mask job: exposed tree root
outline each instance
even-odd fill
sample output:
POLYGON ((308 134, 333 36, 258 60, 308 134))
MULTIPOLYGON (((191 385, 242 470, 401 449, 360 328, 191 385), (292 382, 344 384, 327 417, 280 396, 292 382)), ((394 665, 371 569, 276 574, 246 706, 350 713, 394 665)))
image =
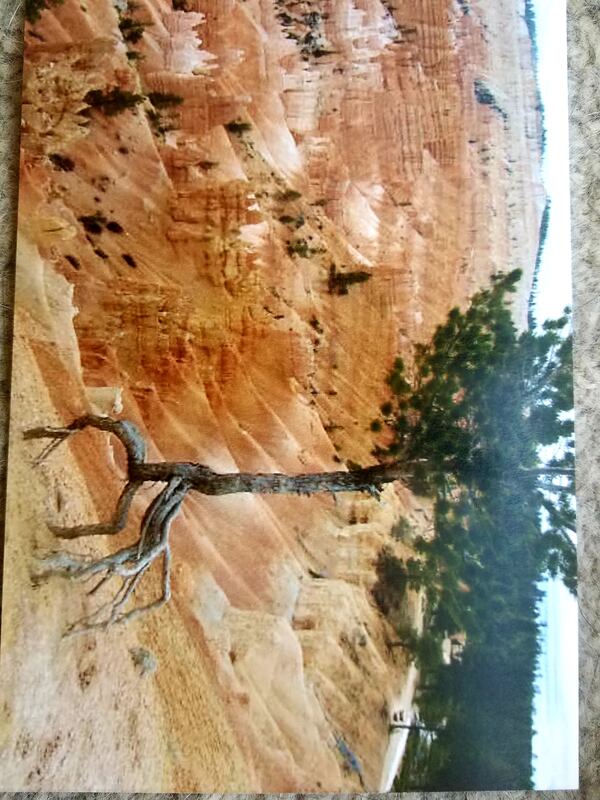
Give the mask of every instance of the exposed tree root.
MULTIPOLYGON (((170 555, 169 534, 172 522, 191 486, 182 477, 173 476, 148 507, 142 521, 138 541, 102 558, 98 558, 64 551, 58 551, 41 560, 36 575, 37 579, 54 575, 85 581, 100 578, 87 595, 94 595, 113 579, 120 579, 121 584, 110 600, 71 625, 64 635, 83 633, 130 621, 163 605, 170 599, 170 555), (149 603, 128 608, 143 577, 153 564, 162 559, 162 582, 160 596, 149 603)), ((132 423, 87 415, 62 428, 40 427, 25 432, 25 439, 52 439, 35 461, 38 465, 57 447, 76 431, 91 427, 113 434, 121 441, 127 453, 129 473, 145 460, 145 444, 140 433, 132 423)), ((113 517, 107 522, 69 527, 49 526, 58 538, 69 539, 102 535, 113 535, 125 529, 132 502, 143 481, 129 478, 119 498, 113 517)))
POLYGON ((50 525, 50 529, 57 537, 65 539, 72 539, 81 537, 103 535, 113 535, 120 532, 126 527, 128 514, 130 508, 135 495, 142 483, 129 481, 124 488, 119 498, 114 515, 110 521, 100 523, 67 527, 50 525))
MULTIPOLYGON (((169 533, 171 525, 190 487, 179 478, 174 478, 157 496, 148 508, 144 517, 138 542, 99 559, 67 552, 58 552, 42 560, 36 577, 56 575, 79 580, 87 580, 97 576, 101 578, 87 594, 92 595, 113 578, 121 578, 121 585, 110 601, 102 605, 92 613, 74 623, 67 631, 67 635, 84 632, 117 624, 127 622, 164 604, 170 599, 170 558, 169 533), (156 560, 162 558, 162 591, 159 598, 148 604, 125 610, 143 576, 156 560)), ((86 535, 83 531, 89 527, 96 534, 98 526, 78 526, 76 536, 86 535)), ((108 532, 113 534, 114 528, 108 532)))
POLYGON ((24 433, 26 439, 50 439, 34 463, 39 465, 55 449, 76 432, 91 427, 116 436, 124 447, 127 455, 127 481, 118 501, 112 518, 106 522, 68 527, 49 526, 57 538, 68 539, 117 534, 126 528, 129 513, 134 497, 144 483, 164 483, 164 487, 149 505, 141 522, 139 537, 135 543, 102 558, 98 558, 59 550, 41 561, 35 577, 44 578, 55 575, 76 580, 99 579, 87 595, 93 595, 114 579, 121 579, 121 584, 110 600, 70 626, 65 635, 87 632, 130 621, 165 604, 170 598, 170 569, 171 555, 169 541, 170 527, 190 489, 209 495, 221 495, 241 492, 309 495, 318 492, 360 491, 376 494, 382 484, 404 477, 405 473, 398 465, 379 465, 349 472, 343 471, 297 475, 236 473, 220 474, 203 465, 183 462, 148 463, 145 459, 146 449, 142 435, 133 423, 87 414, 65 427, 37 427, 24 433), (144 576, 157 560, 162 560, 162 586, 160 596, 148 604, 136 606, 134 596, 144 576))

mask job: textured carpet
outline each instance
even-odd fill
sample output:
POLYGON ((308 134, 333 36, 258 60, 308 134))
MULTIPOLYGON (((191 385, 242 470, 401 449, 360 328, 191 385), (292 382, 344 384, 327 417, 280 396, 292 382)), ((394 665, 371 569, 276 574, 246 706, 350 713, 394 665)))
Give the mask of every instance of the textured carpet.
MULTIPOLYGON (((513 798, 517 800, 528 798, 600 798, 600 588, 598 582, 600 555, 600 406, 598 388, 600 381, 600 149, 600 0, 570 0, 569 7, 571 154, 575 291, 575 375, 577 420, 577 448, 580 599, 580 792, 520 792, 433 794, 404 795, 408 798, 488 798, 513 798)), ((4 499, 3 492, 10 377, 10 337, 12 314, 12 271, 16 217, 22 21, 22 0, 0 0, 0 477, 0 519, 3 519, 4 499)), ((0 798, 58 798, 64 795, 40 793, 0 793, 0 798)), ((99 798, 130 798, 143 796, 106 794, 92 796, 99 798)), ((159 795, 164 798, 191 797, 196 795, 159 795)), ((91 796, 86 794, 70 794, 72 800, 91 796)), ((219 798, 227 795, 204 795, 208 798, 219 798)))

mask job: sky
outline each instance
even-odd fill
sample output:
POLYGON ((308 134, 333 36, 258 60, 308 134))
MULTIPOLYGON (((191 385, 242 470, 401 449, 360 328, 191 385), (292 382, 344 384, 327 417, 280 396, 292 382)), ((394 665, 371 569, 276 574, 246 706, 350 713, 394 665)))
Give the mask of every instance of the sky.
MULTIPOLYGON (((540 268, 536 307, 537 320, 560 316, 564 306, 571 303, 570 207, 569 200, 566 19, 566 0, 534 0, 536 14, 538 49, 538 81, 545 110, 547 144, 543 170, 546 190, 551 200, 551 208, 548 233, 540 268)), ((576 601, 558 579, 544 582, 546 594, 541 606, 541 619, 545 626, 542 630, 542 654, 540 658, 534 714, 534 728, 536 732, 533 742, 534 762, 533 778, 536 789, 569 789, 578 787, 578 642, 576 601)))

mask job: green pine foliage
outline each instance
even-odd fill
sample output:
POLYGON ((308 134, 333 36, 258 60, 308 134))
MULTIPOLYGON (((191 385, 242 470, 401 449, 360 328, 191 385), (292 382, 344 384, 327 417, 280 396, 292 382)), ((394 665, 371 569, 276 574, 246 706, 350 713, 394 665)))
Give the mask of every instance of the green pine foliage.
POLYGON ((539 271, 541 267, 541 262, 547 238, 549 226, 551 207, 551 200, 547 199, 541 219, 538 241, 538 247, 535 264, 531 291, 528 308, 528 323, 530 328, 534 327, 536 323, 535 321, 534 308, 537 296, 539 271))
POLYGON ((129 44, 137 44, 142 38, 147 24, 128 16, 121 16, 119 19, 119 28, 125 42, 129 44))
MULTIPOLYGON (((536 79, 539 68, 539 55, 538 44, 537 23, 534 4, 533 0, 524 0, 524 20, 526 24, 530 40, 533 63, 536 73, 536 79)), ((541 119, 540 144, 542 155, 545 153, 547 132, 545 122, 545 110, 542 102, 539 84, 539 80, 537 80, 536 93, 536 110, 539 112, 541 119)))
POLYGON ((90 108, 97 109, 107 116, 115 116, 127 110, 135 109, 136 106, 144 101, 144 96, 133 93, 127 90, 123 90, 118 87, 114 87, 106 90, 97 89, 91 90, 86 93, 84 100, 90 108))
POLYGON ((241 120, 233 120, 225 124, 225 128, 228 132, 239 136, 252 130, 252 126, 249 122, 241 120))
MULTIPOLYGON (((437 735, 414 734, 396 789, 446 790, 530 788, 532 725, 535 674, 538 656, 540 580, 544 575, 560 576, 572 593, 576 591, 572 350, 569 312, 535 330, 517 331, 506 299, 516 288, 521 273, 495 276, 491 287, 476 294, 467 310, 453 309, 428 343, 418 346, 410 369, 398 358, 388 379, 392 399, 381 406, 388 442, 375 451, 382 461, 399 460, 414 467, 413 489, 435 498, 435 538, 416 541, 417 556, 404 564, 394 564, 389 553, 381 563, 379 577, 395 581, 399 597, 407 587, 424 588, 427 596, 424 643, 414 642, 410 648, 422 672, 418 703, 424 722, 437 735), (436 640, 464 631, 468 641, 461 660, 444 666, 436 640), (554 444, 554 457, 542 464, 540 448, 554 444)), ((388 587, 382 597, 390 610, 393 594, 388 587)))
POLYGON ((183 104, 183 97, 174 93, 153 91, 155 92, 149 92, 147 96, 153 106, 157 109, 164 109, 171 108, 183 104))
POLYGON ((331 264, 328 277, 328 290, 330 294, 342 296, 348 294, 349 287, 366 282, 371 278, 371 273, 361 270, 342 272, 338 270, 335 264, 331 264))
POLYGON ((40 18, 43 11, 62 4, 65 0, 25 0, 25 19, 31 24, 35 24, 40 18))
POLYGON ((400 610, 403 600, 408 581, 405 567, 402 561, 395 556, 389 548, 384 547, 379 554, 376 564, 377 581, 373 588, 373 596, 381 612, 386 615, 392 615, 400 610))
POLYGON ((479 79, 474 80, 474 91, 476 99, 480 104, 489 106, 501 116, 506 122, 508 116, 502 107, 500 106, 496 97, 489 87, 482 81, 479 79))

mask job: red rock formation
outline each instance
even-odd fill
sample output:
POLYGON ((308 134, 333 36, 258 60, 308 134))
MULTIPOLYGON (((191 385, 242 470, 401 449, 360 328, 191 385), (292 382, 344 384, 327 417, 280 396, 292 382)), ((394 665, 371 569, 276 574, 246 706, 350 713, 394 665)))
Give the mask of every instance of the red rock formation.
POLYGON ((106 515, 119 489, 119 458, 100 435, 83 434, 41 467, 30 467, 35 448, 20 441, 24 427, 67 419, 90 408, 122 412, 143 427, 154 458, 198 460, 217 469, 302 471, 335 468, 341 458, 367 463, 373 442, 369 424, 385 396, 385 377, 395 356, 429 335, 454 303, 462 303, 497 270, 525 269, 524 289, 515 312, 523 319, 536 251, 543 196, 539 173, 540 130, 530 46, 519 3, 425 0, 408 4, 358 0, 289 3, 282 0, 185 0, 175 12, 169 0, 140 0, 137 10, 120 14, 148 24, 139 43, 124 43, 117 12, 109 0, 67 0, 27 32, 19 227, 22 239, 18 268, 3 660, 9 718, 0 738, 6 789, 182 791, 350 791, 360 789, 356 776, 346 772, 333 737, 340 734, 361 760, 367 788, 377 788, 387 736, 386 704, 401 685, 407 666, 385 651, 386 627, 370 597, 376 557, 400 515, 424 530, 428 507, 401 487, 386 489, 383 502, 362 498, 190 498, 173 531, 174 599, 168 608, 141 624, 83 640, 59 640, 64 624, 82 613, 80 588, 55 582, 27 591, 27 552, 52 543, 44 524, 50 517, 73 523, 106 515), (184 101, 149 118, 149 102, 115 116, 85 111, 87 91, 114 87, 137 93, 175 93, 184 101), (367 271, 371 278, 340 295, 327 290, 332 264, 338 272, 367 271), (141 643, 158 659, 158 671, 141 679, 127 653, 141 643), (477 102, 475 82, 492 94, 493 104, 477 102), (74 164, 61 169, 56 153, 74 164), (329 577, 312 579, 309 567, 329 577))

